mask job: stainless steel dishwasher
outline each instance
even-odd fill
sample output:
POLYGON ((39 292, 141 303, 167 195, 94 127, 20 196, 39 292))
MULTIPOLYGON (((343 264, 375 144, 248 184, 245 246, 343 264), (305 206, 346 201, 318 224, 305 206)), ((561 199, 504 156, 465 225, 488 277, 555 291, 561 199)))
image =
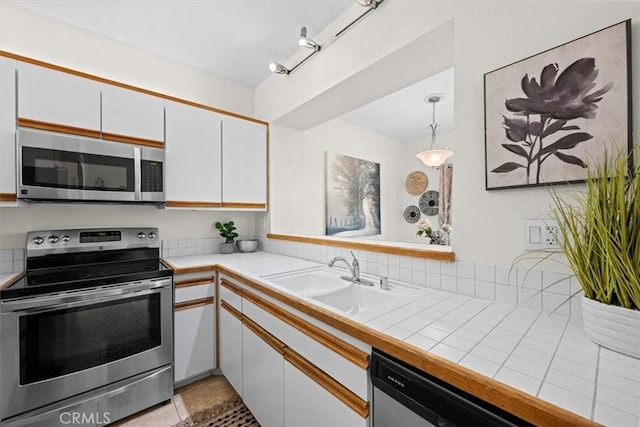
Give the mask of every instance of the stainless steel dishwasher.
POLYGON ((372 427, 411 427, 436 426, 440 427, 459 426, 529 426, 530 424, 506 412, 425 373, 397 359, 374 348, 371 359, 370 374, 373 385, 373 396, 372 400, 373 412, 372 427))

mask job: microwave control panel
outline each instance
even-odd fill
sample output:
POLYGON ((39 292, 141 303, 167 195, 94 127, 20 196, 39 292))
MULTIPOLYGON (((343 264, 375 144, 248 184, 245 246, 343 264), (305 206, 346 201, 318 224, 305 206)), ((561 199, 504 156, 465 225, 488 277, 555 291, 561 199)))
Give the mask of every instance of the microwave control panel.
POLYGON ((163 163, 159 161, 151 161, 142 159, 141 164, 141 192, 163 192, 163 163))

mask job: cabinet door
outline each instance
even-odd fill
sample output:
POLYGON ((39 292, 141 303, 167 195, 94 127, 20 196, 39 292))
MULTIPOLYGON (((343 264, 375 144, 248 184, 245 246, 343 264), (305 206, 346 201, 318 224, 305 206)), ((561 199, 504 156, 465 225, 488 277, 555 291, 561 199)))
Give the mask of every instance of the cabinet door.
POLYGON ((224 117, 222 127, 222 198, 224 207, 249 208, 265 209, 267 201, 267 129, 265 125, 232 117, 224 117))
POLYGON ((128 142, 143 142, 135 140, 143 140, 154 142, 158 145, 164 145, 164 99, 116 86, 104 85, 102 92, 102 131, 104 139, 128 142))
POLYGON ((73 128, 64 131, 89 136, 99 137, 100 129, 100 91, 101 85, 97 82, 74 75, 26 63, 18 62, 18 115, 20 122, 26 126, 37 127, 44 124, 58 126, 73 128))
POLYGON ((284 365, 284 387, 285 427, 295 427, 299 426, 312 427, 319 427, 334 426, 349 427, 353 426, 364 427, 368 426, 368 419, 360 416, 335 396, 319 385, 304 373, 285 360, 284 365))
POLYGON ((283 356, 268 344, 253 331, 247 327, 243 325, 243 350, 242 354, 243 368, 243 400, 262 427, 280 427, 284 425, 284 409, 283 356))
POLYGON ((239 395, 243 397, 243 377, 242 354, 242 325, 241 320, 236 317, 222 305, 219 311, 219 342, 220 368, 223 374, 239 395))
POLYGON ((16 61, 4 57, 0 57, 0 202, 11 201, 15 201, 16 197, 16 155, 15 148, 16 126, 16 61))
POLYGON ((174 357, 174 382, 180 382, 215 369, 215 328, 214 303, 202 306, 190 307, 175 310, 174 357))
POLYGON ((221 116, 214 112, 170 101, 166 106, 166 135, 167 207, 221 207, 221 116))

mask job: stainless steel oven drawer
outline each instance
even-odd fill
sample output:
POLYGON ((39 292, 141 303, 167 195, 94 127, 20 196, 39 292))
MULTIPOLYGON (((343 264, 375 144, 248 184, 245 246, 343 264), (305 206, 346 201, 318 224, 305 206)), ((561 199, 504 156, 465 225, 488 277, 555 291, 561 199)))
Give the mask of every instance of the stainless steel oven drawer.
POLYGON ((173 373, 172 364, 167 366, 121 381, 99 389, 76 396, 12 418, 1 421, 1 427, 17 427, 21 426, 40 427, 47 427, 71 425, 96 426, 102 426, 106 425, 161 402, 171 399, 173 394, 173 373))

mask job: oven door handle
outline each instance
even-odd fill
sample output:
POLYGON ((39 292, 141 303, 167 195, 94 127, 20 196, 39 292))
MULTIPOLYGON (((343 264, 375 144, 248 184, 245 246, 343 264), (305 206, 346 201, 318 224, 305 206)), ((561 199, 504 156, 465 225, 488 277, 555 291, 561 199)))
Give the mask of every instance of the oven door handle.
POLYGON ((30 314, 61 309, 71 308, 105 302, 162 292, 170 286, 172 281, 169 277, 164 279, 152 280, 141 283, 137 283, 112 289, 86 291, 73 295, 61 295, 54 298, 38 299, 27 299, 2 303, 2 312, 16 314, 30 314))

